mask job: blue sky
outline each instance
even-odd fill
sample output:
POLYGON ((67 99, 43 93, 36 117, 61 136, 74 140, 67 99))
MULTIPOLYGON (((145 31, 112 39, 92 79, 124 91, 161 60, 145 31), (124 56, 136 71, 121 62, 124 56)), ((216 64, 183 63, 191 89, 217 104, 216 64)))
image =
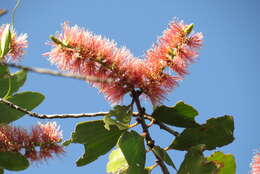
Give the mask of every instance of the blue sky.
MULTIPOLYGON (((260 106, 258 89, 260 88, 259 67, 260 63, 259 54, 260 46, 259 41, 260 21, 259 23, 260 1, 254 0, 231 0, 227 1, 223 0, 213 1, 200 0, 196 1, 190 0, 156 0, 127 0, 123 1, 117 0, 61 0, 57 1, 47 0, 42 1, 22 0, 21 5, 16 12, 15 27, 19 33, 29 33, 29 47, 21 64, 34 67, 50 68, 56 70, 41 54, 48 51, 50 47, 44 44, 50 35, 61 29, 60 24, 66 21, 86 28, 94 32, 115 40, 121 46, 126 46, 137 56, 142 56, 146 50, 150 48, 157 38, 167 26, 167 23, 175 17, 183 20, 187 23, 195 23, 195 31, 202 31, 205 37, 204 44, 197 62, 190 67, 190 74, 181 82, 179 87, 168 96, 168 101, 164 101, 164 105, 173 105, 180 100, 192 105, 199 111, 198 122, 203 123, 210 117, 222 116, 226 114, 234 116, 235 124, 235 142, 225 147, 217 149, 227 153, 233 153, 236 157, 238 174, 244 174, 250 172, 249 165, 254 150, 259 148, 260 143, 258 130, 260 119, 258 110, 260 106)), ((51 114, 58 113, 74 113, 108 111, 111 106, 98 91, 82 81, 29 73, 27 84, 21 89, 41 92, 46 95, 46 100, 35 111, 41 113, 51 114)), ((105 166, 108 159, 107 155, 100 158, 95 162, 87 166, 78 168, 74 165, 74 161, 83 153, 83 145, 72 145, 66 149, 67 152, 64 157, 60 157, 41 164, 34 164, 27 170, 19 173, 53 173, 57 172, 64 173, 105 173, 105 166)), ((69 119, 65 120, 55 120, 60 124, 64 134, 64 139, 69 138, 75 124, 86 119, 69 119)), ((171 141, 165 132, 155 128, 152 132, 154 138, 161 145, 166 145, 171 141)), ((29 126, 36 124, 39 120, 26 116, 14 124, 22 126, 29 126)), ((184 152, 169 152, 178 167, 184 156, 184 152)), ((2 0, 0 7, 10 10, 15 6, 15 0, 2 0)), ((0 19, 0 23, 11 23, 10 13, 0 19)), ((145 102, 146 106, 150 107, 149 102, 145 102)), ((14 172, 5 172, 9 174, 14 172)))

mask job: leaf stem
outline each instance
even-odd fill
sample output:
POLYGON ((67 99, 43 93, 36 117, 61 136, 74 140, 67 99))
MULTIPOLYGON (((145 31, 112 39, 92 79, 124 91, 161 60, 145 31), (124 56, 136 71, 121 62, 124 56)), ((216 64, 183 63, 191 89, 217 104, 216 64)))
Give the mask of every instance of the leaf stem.
POLYGON ((14 28, 14 21, 16 9, 18 8, 20 4, 20 0, 17 0, 16 3, 16 4, 12 12, 12 25, 14 28))

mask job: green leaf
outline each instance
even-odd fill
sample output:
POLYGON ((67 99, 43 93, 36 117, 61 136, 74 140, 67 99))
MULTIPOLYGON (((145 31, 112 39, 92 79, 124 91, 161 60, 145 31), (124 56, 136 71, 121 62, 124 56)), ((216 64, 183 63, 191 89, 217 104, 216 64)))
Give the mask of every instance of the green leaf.
POLYGON ((122 133, 121 129, 120 131, 116 126, 112 126, 111 125, 110 130, 105 129, 104 126, 104 122, 101 120, 94 120, 96 121, 92 121, 82 122, 78 124, 77 124, 75 132, 72 135, 72 141, 73 143, 77 143, 84 144, 85 150, 85 154, 76 162, 77 166, 82 166, 90 163, 94 161, 100 156, 105 154, 113 148, 116 144, 118 140, 118 139, 122 133))
POLYGON ((128 129, 130 121, 131 121, 132 112, 132 108, 129 106, 123 106, 117 105, 111 110, 110 110, 109 114, 103 118, 103 120, 105 124, 105 128, 109 130, 111 125, 115 125, 116 126, 121 130, 128 129), (115 119, 112 118, 114 115, 115 119))
POLYGON ((7 74, 9 74, 9 72, 8 67, 0 63, 0 78, 1 78, 7 74))
POLYGON ((134 131, 130 131, 132 132, 126 132, 123 134, 122 135, 118 141, 118 145, 124 155, 127 162, 129 166, 127 173, 128 174, 143 174, 144 172, 146 156, 146 152, 144 144, 144 138, 134 131))
POLYGON ((154 146, 152 150, 158 157, 164 161, 169 165, 172 166, 176 171, 177 169, 173 162, 168 154, 165 150, 158 146, 154 146))
POLYGON ((4 170, 0 168, 0 174, 4 174, 4 170))
POLYGON ((6 25, 1 37, 1 52, 0 59, 7 55, 10 50, 11 41, 11 37, 10 24, 8 24, 6 25))
POLYGON ((1 168, 9 170, 16 171, 24 170, 29 167, 29 162, 24 156, 19 153, 15 152, 0 152, 0 168, 1 168))
POLYGON ((118 148, 118 149, 112 151, 110 155, 109 156, 109 163, 108 161, 106 169, 107 173, 109 173, 116 174, 124 171, 128 171, 127 170, 129 166, 121 150, 121 149, 118 148))
POLYGON ((231 154, 225 154, 221 152, 215 152, 215 153, 208 157, 207 160, 210 161, 214 162, 220 169, 216 174, 235 174, 236 172, 236 164, 234 156, 231 154))
POLYGON ((199 145, 190 149, 185 156, 185 158, 181 165, 179 170, 177 174, 216 174, 217 170, 218 172, 218 167, 216 166, 214 162, 209 161, 204 157, 202 152, 204 149, 203 145, 199 145))
POLYGON ((188 128, 183 131, 180 135, 176 137, 172 144, 169 147, 177 150, 188 150, 190 147, 195 146, 199 144, 205 144, 207 150, 211 150, 216 148, 217 147, 221 147, 230 143, 234 140, 233 132, 234 130, 234 121, 232 116, 225 116, 221 117, 213 118, 207 120, 206 124, 204 124, 197 128, 188 128))
MULTIPOLYGON (((34 92, 24 92, 22 93, 18 93, 15 95, 7 98, 7 100, 19 106, 28 110, 31 110, 38 106, 44 99, 44 97, 42 94, 34 92)), ((0 123, 2 123, 7 124, 16 120, 20 118, 26 114, 22 112, 14 109, 3 103, 0 103, 0 123)))
POLYGON ((104 116, 103 120, 105 124, 104 127, 108 130, 110 130, 110 126, 114 125, 117 126, 120 130, 124 130, 129 128, 129 125, 127 124, 122 123, 116 120, 115 120, 108 116, 104 116))
POLYGON ((7 66, 3 65, 0 62, 0 98, 6 97, 4 96, 8 93, 10 84, 9 83, 10 78, 9 71, 7 66))
POLYGON ((171 107, 168 107, 163 105, 156 108, 153 113, 152 116, 154 118, 158 121, 174 126, 187 128, 198 127, 199 125, 200 124, 196 123, 194 118, 198 115, 198 113, 192 106, 188 105, 181 101, 182 102, 178 102, 175 106, 171 107))
POLYGON ((22 70, 20 71, 19 71, 11 75, 11 89, 9 95, 11 95, 19 90, 19 88, 23 86, 26 80, 27 76, 27 71, 23 70, 22 70))

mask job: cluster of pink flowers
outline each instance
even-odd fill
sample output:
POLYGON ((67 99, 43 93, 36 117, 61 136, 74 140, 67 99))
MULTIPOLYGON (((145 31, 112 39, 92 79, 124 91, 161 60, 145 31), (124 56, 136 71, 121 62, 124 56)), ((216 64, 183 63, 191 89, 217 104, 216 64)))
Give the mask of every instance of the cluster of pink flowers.
POLYGON ((190 35, 193 25, 186 25, 181 21, 174 21, 169 24, 169 28, 165 31, 163 35, 159 40, 146 54, 145 59, 139 59, 134 57, 128 49, 124 48, 118 48, 114 42, 85 30, 77 26, 70 27, 66 22, 63 26, 63 33, 58 33, 52 40, 50 44, 53 48, 50 52, 43 54, 49 57, 50 62, 58 66, 59 69, 76 73, 87 77, 91 76, 100 79, 113 79, 113 82, 109 83, 100 81, 88 81, 94 86, 98 88, 106 97, 110 102, 115 103, 120 102, 125 94, 139 88, 144 95, 148 96, 154 104, 158 104, 164 99, 166 94, 170 92, 178 84, 177 81, 183 78, 183 75, 187 74, 187 65, 192 62, 197 55, 197 49, 201 47, 202 41, 202 33, 197 33, 191 36, 190 35), (171 75, 163 71, 169 66, 178 75, 171 75))
MULTIPOLYGON (((11 27, 10 31, 11 33, 10 50, 6 56, 7 58, 7 60, 18 61, 25 53, 24 47, 25 48, 27 48, 28 47, 27 34, 21 34, 17 36, 17 35, 14 29, 11 27)), ((6 28, 6 24, 4 24, 0 26, 0 40, 2 39, 2 35, 5 28, 6 28)))
POLYGON ((251 169, 251 174, 260 174, 260 153, 256 153, 253 158, 252 161, 251 165, 252 171, 251 169))
POLYGON ((63 147, 58 144, 62 139, 62 134, 55 122, 48 122, 50 123, 42 124, 40 123, 32 128, 31 133, 22 128, 5 125, 0 126, 0 152, 4 152, 8 151, 19 152, 24 153, 25 156, 32 161, 44 160, 53 156, 53 154, 60 154, 64 152, 63 147))
POLYGON ((202 39, 203 37, 202 33, 197 33, 193 35, 189 36, 191 31, 193 27, 193 24, 189 25, 185 25, 182 21, 172 21, 169 25, 168 29, 165 30, 162 37, 158 41, 151 49, 147 51, 146 57, 148 62, 151 62, 151 64, 156 64, 160 68, 164 68, 168 66, 175 72, 180 76, 184 76, 187 72, 187 68, 190 63, 197 57, 197 49, 201 47, 202 43, 202 39))

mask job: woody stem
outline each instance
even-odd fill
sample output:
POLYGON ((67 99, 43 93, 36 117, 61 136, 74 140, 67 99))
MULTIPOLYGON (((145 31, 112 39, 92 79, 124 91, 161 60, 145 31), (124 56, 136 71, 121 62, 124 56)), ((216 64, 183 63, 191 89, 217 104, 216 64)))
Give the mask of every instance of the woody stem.
MULTIPOLYGON (((145 138, 147 146, 152 150, 155 145, 155 143, 151 136, 149 132, 148 127, 146 123, 144 118, 145 112, 145 110, 141 105, 139 98, 142 92, 141 91, 137 91, 133 90, 131 93, 134 101, 136 105, 138 112, 139 113, 137 117, 137 122, 139 122, 141 124, 145 138)), ((156 161, 157 163, 160 167, 163 173, 164 174, 170 174, 166 166, 161 158, 152 151, 153 152, 155 157, 156 157, 157 161, 156 161)))

